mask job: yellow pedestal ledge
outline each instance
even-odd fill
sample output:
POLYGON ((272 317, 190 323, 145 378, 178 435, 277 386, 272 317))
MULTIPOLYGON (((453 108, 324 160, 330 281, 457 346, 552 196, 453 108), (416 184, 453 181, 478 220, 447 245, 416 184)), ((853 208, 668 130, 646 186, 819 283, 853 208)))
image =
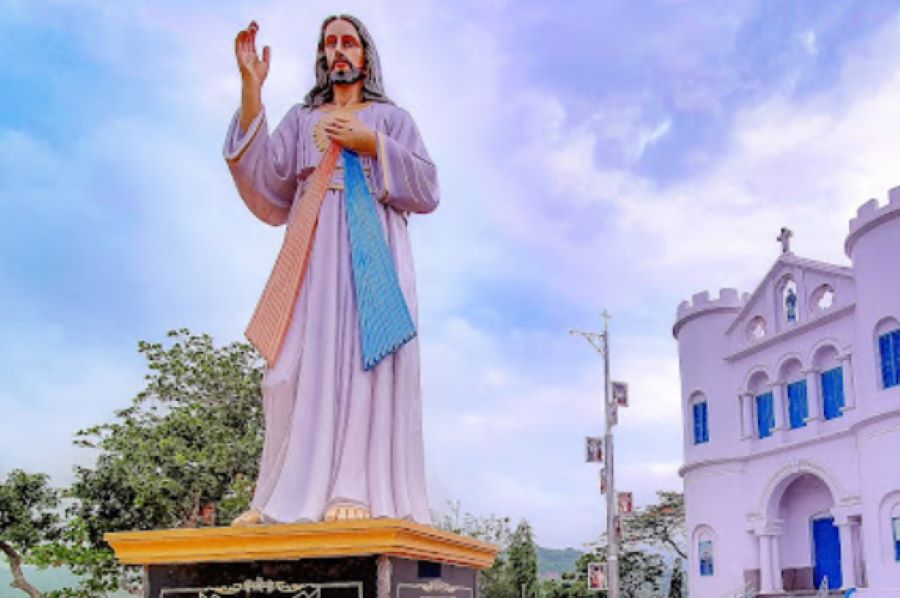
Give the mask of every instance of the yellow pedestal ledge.
POLYGON ((425 560, 482 569, 490 567, 499 549, 496 545, 409 521, 393 519, 372 519, 356 521, 263 525, 247 527, 220 527, 107 533, 104 538, 112 547, 120 563, 135 565, 274 560, 372 555, 384 555, 416 560, 425 560))

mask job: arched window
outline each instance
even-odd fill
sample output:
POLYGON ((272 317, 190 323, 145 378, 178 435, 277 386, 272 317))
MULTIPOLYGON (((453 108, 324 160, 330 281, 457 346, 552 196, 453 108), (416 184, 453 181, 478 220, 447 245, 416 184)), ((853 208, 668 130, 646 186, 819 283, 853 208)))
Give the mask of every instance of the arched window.
POLYGON ((692 396, 691 405, 693 421, 693 439, 695 445, 703 444, 709 442, 709 428, 708 403, 705 396, 701 393, 696 393, 692 396))
POLYGON ((760 439, 770 437, 775 424, 774 396, 770 389, 769 377, 764 371, 757 371, 750 378, 747 384, 748 394, 754 397, 753 403, 755 415, 757 434, 760 439))
POLYGON ((701 576, 714 576, 714 564, 713 541, 707 534, 701 534, 698 544, 698 558, 700 573, 701 576))
POLYGON ((881 322, 876 331, 881 368, 882 385, 885 389, 900 385, 900 324, 895 318, 889 318, 881 322))
POLYGON ((700 575, 704 577, 713 576, 715 571, 714 562, 714 549, 717 538, 713 528, 706 524, 699 524, 694 529, 691 538, 691 543, 696 556, 696 562, 698 563, 700 575))

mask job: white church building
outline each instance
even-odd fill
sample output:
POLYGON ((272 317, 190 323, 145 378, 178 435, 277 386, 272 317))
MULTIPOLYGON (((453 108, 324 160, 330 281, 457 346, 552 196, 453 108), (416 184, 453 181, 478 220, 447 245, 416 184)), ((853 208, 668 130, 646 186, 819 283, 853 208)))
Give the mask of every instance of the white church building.
POLYGON ((684 482, 686 506, 686 533, 689 544, 689 587, 692 598, 719 598, 750 590, 761 596, 814 595, 815 588, 858 588, 855 597, 900 597, 900 188, 895 188, 885 206, 873 200, 863 205, 853 220, 844 247, 852 265, 845 267, 796 256, 789 250, 790 231, 782 230, 783 252, 750 294, 724 288, 716 298, 701 292, 679 306, 673 332, 679 348, 684 430, 684 482))

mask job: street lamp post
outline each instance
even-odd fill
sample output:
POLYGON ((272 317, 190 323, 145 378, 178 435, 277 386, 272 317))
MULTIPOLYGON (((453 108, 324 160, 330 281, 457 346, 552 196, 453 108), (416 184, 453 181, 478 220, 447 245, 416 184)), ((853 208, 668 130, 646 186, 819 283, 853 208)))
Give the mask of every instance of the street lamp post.
POLYGON ((607 532, 607 572, 608 598, 620 598, 619 587, 619 569, 618 562, 619 544, 617 520, 617 504, 615 488, 613 428, 617 422, 617 406, 611 396, 609 337, 608 323, 610 316, 605 309, 602 314, 604 322, 603 332, 599 333, 576 330, 571 330, 570 334, 579 335, 586 339, 604 359, 604 395, 605 417, 604 456, 603 457, 606 492, 607 532))

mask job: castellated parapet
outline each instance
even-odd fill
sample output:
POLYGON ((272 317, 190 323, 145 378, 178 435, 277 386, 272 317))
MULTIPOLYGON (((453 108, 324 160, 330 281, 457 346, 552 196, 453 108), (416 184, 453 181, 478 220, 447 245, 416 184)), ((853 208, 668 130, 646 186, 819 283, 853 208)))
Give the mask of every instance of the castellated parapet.
POLYGON ((848 237, 845 242, 845 252, 847 256, 852 258, 853 247, 860 237, 869 231, 886 222, 900 216, 900 187, 894 187, 888 192, 889 202, 881 207, 877 199, 871 199, 858 208, 856 217, 850 220, 848 237))
POLYGON ((718 299, 712 299, 708 291, 693 294, 691 301, 684 300, 678 305, 676 320, 673 330, 673 335, 677 338, 680 328, 687 322, 707 314, 728 311, 737 311, 742 308, 748 296, 741 297, 737 289, 733 288, 724 288, 720 290, 718 299))

